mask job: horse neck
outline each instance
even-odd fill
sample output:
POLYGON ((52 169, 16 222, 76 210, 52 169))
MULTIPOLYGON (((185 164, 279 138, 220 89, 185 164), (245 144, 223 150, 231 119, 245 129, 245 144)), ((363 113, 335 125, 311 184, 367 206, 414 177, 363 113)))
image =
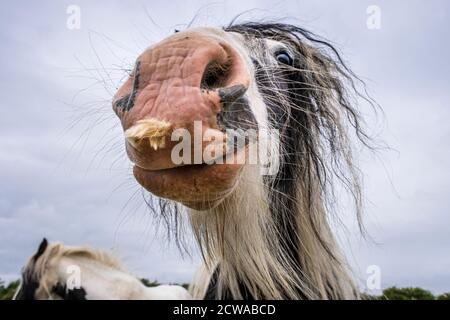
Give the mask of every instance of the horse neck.
MULTIPOLYGON (((352 286, 351 281, 342 265, 330 255, 318 241, 317 236, 312 230, 310 219, 306 218, 305 212, 298 200, 293 201, 294 205, 288 211, 284 210, 281 214, 288 215, 289 219, 279 220, 280 212, 274 212, 274 206, 281 210, 287 203, 273 203, 264 187, 264 183, 259 173, 249 168, 244 169, 242 181, 233 193, 218 207, 206 212, 191 211, 190 217, 194 232, 207 266, 214 271, 208 291, 215 291, 211 297, 220 298, 302 299, 352 297, 352 286)), ((327 241, 328 249, 335 253, 334 240, 325 220, 321 222, 320 237, 327 241)), ((317 212, 319 219, 324 219, 323 212, 317 212)), ((315 210, 323 210, 319 203, 315 210)))
POLYGON ((187 291, 180 286, 162 285, 155 287, 147 287, 137 278, 124 270, 89 259, 61 259, 56 274, 60 274, 60 279, 58 282, 63 283, 67 286, 78 284, 71 282, 71 277, 75 274, 69 275, 66 270, 73 270, 73 265, 78 269, 81 277, 79 285, 86 292, 87 298, 94 300, 99 299, 103 300, 107 299, 116 300, 161 300, 184 299, 191 299, 187 291))

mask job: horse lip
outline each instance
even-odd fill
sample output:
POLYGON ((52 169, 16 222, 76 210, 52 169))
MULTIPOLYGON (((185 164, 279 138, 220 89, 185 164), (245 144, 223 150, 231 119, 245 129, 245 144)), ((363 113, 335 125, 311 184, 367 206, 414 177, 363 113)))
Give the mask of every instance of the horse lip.
POLYGON ((198 166, 207 165, 206 163, 196 164, 185 164, 170 166, 168 166, 164 168, 154 169, 146 168, 142 166, 138 165, 134 163, 134 166, 141 170, 149 172, 162 172, 176 169, 185 167, 189 167, 198 166))
MULTIPOLYGON (((133 165, 139 169, 144 171, 151 172, 162 172, 181 168, 205 166, 225 165, 228 163, 218 163, 214 162, 210 163, 203 162, 199 163, 193 163, 183 164, 175 165, 177 164, 170 165, 156 169, 149 168, 141 165, 139 165, 132 161, 133 165)), ((234 149, 229 152, 221 156, 225 158, 232 154, 233 154, 235 158, 240 149, 234 149)), ((214 161, 219 159, 221 157, 217 157, 219 158, 212 160, 214 161)))
POLYGON ((234 181, 232 185, 222 190, 216 190, 212 193, 208 194, 208 199, 206 200, 202 197, 195 197, 191 198, 182 196, 181 197, 171 198, 168 194, 162 195, 152 189, 152 184, 154 183, 153 174, 160 177, 160 179, 167 173, 172 186, 177 185, 180 181, 176 175, 185 176, 188 180, 194 182, 189 187, 183 186, 187 189, 192 189, 192 185, 197 190, 196 182, 196 176, 203 177, 210 174, 210 169, 214 170, 215 164, 211 165, 205 164, 200 164, 198 165, 183 165, 183 166, 166 169, 156 170, 147 170, 144 168, 135 165, 133 171, 135 176, 141 185, 150 192, 158 196, 174 200, 179 202, 193 209, 202 210, 213 207, 212 203, 218 203, 233 191, 238 181, 234 181), (141 178, 137 178, 136 174, 138 174, 141 178), (144 181, 149 181, 149 184, 148 184, 144 181))
MULTIPOLYGON (((194 154, 191 158, 192 162, 185 162, 177 163, 173 162, 172 158, 166 158, 171 157, 170 152, 171 149, 166 148, 141 150, 136 148, 135 146, 128 141, 125 142, 129 161, 138 168, 150 172, 156 172, 183 167, 206 165, 211 166, 218 164, 226 164, 225 159, 237 159, 237 154, 241 148, 231 147, 227 147, 227 142, 225 141, 215 146, 224 152, 215 153, 213 157, 206 159, 204 158, 204 149, 199 149, 202 155, 197 162, 194 154), (162 156, 158 156, 158 152, 163 152, 162 156)), ((244 149, 247 145, 247 141, 243 147, 244 149)), ((193 147, 195 151, 195 147, 193 147)))

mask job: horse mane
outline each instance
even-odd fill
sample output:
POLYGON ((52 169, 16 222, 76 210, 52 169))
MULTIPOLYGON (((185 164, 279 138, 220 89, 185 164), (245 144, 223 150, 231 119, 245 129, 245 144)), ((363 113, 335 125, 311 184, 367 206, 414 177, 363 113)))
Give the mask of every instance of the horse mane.
POLYGON ((105 265, 112 268, 123 270, 122 264, 110 253, 103 250, 97 249, 92 248, 87 246, 68 246, 63 244, 59 242, 49 244, 47 249, 42 255, 40 259, 38 259, 39 263, 35 265, 35 268, 45 268, 46 264, 51 260, 57 260, 63 258, 68 258, 79 259, 81 258, 90 259, 105 265))
MULTIPOLYGON (((269 109, 269 116, 275 128, 280 130, 282 147, 279 173, 273 177, 263 177, 252 167, 245 167, 241 179, 234 192, 217 207, 207 211, 189 210, 188 218, 207 268, 211 276, 202 280, 210 282, 205 297, 218 298, 291 299, 350 299, 359 297, 359 291, 350 274, 350 268, 345 258, 341 253, 330 226, 332 222, 340 222, 338 215, 340 209, 337 192, 345 191, 350 197, 360 229, 364 234, 362 218, 363 198, 360 173, 355 163, 353 138, 359 144, 372 150, 372 141, 364 129, 365 125, 358 109, 359 99, 365 101, 376 111, 377 105, 366 93, 364 83, 347 66, 333 45, 305 29, 283 23, 245 23, 237 24, 233 22, 223 30, 243 35, 254 64, 254 70, 259 92, 269 109), (286 43, 294 52, 295 65, 275 68, 264 63, 265 56, 263 39, 271 39, 286 43), (287 83, 288 91, 276 86, 279 81, 287 83)), ((183 211, 179 205, 164 199, 146 201, 150 209, 165 220, 170 234, 175 234, 175 239, 179 241, 184 227, 181 217, 183 211)), ((197 297, 205 296, 205 290, 198 290, 197 297)), ((197 288, 206 288, 204 283, 197 288)))

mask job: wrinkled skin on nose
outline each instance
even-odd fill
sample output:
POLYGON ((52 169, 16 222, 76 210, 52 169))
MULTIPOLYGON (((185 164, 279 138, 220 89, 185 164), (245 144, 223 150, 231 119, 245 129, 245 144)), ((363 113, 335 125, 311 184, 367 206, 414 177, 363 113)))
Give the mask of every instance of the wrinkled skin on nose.
MULTIPOLYGON (((127 138, 126 142, 127 154, 135 166, 133 171, 136 179, 143 187, 156 195, 177 201, 196 209, 204 209, 217 205, 235 186, 241 170, 242 164, 176 164, 172 158, 172 150, 180 141, 171 141, 171 134, 178 129, 185 129, 194 137, 194 121, 201 122, 201 134, 209 133, 216 137, 215 141, 226 143, 225 133, 218 122, 218 116, 224 105, 224 100, 233 99, 244 94, 249 85, 249 75, 242 58, 227 42, 214 35, 193 31, 178 33, 149 48, 138 57, 134 71, 129 78, 117 92, 113 101, 113 108, 120 119, 127 138)), ((206 149, 208 142, 200 142, 200 150, 206 149)), ((195 149, 192 143, 191 153, 195 149)))

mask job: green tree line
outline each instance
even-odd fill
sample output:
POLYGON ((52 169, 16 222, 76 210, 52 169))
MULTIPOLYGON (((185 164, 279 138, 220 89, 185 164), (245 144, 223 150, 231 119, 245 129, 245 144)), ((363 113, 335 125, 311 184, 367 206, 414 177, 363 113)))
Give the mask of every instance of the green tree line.
POLYGON ((374 295, 362 294, 363 299, 376 300, 450 300, 450 292, 441 294, 439 295, 435 295, 431 292, 427 290, 417 287, 411 287, 399 288, 395 287, 390 287, 383 290, 381 295, 378 296, 374 295))
POLYGON ((3 282, 0 278, 0 300, 11 300, 15 292, 19 285, 19 280, 11 282, 6 286, 5 285, 4 280, 3 282))
MULTIPOLYGON (((365 294, 362 295, 363 299, 378 300, 450 300, 450 292, 441 294, 439 295, 435 295, 429 291, 421 288, 415 287, 398 288, 396 287, 390 287, 383 290, 382 294, 378 296, 365 294)), ((11 282, 7 285, 0 278, 0 300, 11 300, 16 290, 19 285, 19 280, 11 282)), ((157 286, 160 284, 156 281, 152 281, 145 279, 141 279, 142 283, 148 287, 157 286)), ((184 287, 188 289, 188 284, 179 284, 184 287)))

